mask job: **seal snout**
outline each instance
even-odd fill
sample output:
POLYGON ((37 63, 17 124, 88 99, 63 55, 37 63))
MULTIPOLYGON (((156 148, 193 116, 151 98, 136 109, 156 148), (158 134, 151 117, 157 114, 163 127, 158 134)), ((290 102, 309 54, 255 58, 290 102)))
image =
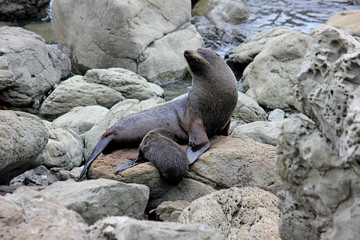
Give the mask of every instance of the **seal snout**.
POLYGON ((185 50, 184 52, 184 56, 185 58, 190 57, 191 53, 190 54, 190 50, 185 50))

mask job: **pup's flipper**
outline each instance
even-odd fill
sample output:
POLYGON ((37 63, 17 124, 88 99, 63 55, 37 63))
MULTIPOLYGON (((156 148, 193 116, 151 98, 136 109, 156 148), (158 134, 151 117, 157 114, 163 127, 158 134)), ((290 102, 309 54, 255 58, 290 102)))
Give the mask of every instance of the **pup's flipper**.
POLYGON ((122 164, 114 170, 114 173, 116 173, 135 166, 140 162, 138 162, 138 158, 134 159, 136 160, 129 161, 125 163, 122 164))

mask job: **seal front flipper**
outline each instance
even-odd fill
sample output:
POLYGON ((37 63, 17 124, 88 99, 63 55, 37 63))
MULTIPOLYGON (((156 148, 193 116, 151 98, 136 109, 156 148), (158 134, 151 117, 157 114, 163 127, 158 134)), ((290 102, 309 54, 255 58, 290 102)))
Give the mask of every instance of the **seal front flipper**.
POLYGON ((191 164, 197 160, 210 146, 210 143, 207 143, 206 145, 197 150, 194 150, 196 149, 190 147, 188 148, 187 149, 186 154, 187 152, 187 156, 189 160, 189 164, 191 164))
POLYGON ((92 163, 100 154, 106 147, 110 142, 112 139, 112 137, 111 136, 107 136, 107 137, 100 139, 96 146, 95 147, 89 158, 84 167, 80 175, 76 180, 76 181, 80 181, 82 177, 85 173, 92 163))
POLYGON ((189 164, 191 164, 197 160, 199 156, 207 150, 210 146, 210 142, 208 138, 201 119, 197 118, 192 124, 190 128, 189 135, 189 145, 190 147, 186 151, 189 162, 189 164))

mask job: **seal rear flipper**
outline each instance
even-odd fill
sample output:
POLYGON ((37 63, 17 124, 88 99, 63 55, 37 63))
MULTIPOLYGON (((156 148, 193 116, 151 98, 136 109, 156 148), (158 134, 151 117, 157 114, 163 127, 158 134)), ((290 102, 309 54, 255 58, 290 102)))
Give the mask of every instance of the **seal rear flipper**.
POLYGON ((204 146, 199 149, 195 148, 197 147, 193 148, 189 147, 186 151, 189 162, 189 165, 196 161, 210 146, 210 142, 204 146))
POLYGON ((76 180, 76 181, 80 181, 82 177, 95 159, 97 158, 106 147, 112 139, 112 137, 107 137, 100 139, 96 146, 95 147, 89 158, 84 167, 80 175, 76 180))

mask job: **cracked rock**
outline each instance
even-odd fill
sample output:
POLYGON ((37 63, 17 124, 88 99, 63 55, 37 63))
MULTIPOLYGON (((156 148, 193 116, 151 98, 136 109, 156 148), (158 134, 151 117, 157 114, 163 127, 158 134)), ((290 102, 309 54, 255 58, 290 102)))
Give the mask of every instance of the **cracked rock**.
MULTIPOLYGON (((255 99, 261 106, 265 106, 271 109, 280 108, 288 108, 293 107, 294 103, 293 97, 294 93, 293 87, 295 83, 296 77, 300 69, 302 61, 308 47, 310 38, 308 35, 289 29, 284 29, 285 33, 277 36, 278 31, 274 29, 275 30, 271 30, 274 34, 271 38, 267 40, 260 51, 256 55, 253 60, 245 69, 243 73, 242 80, 243 86, 246 94, 255 99)), ((243 45, 249 46, 254 45, 248 42, 243 45)))
POLYGON ((46 95, 62 78, 67 76, 70 72, 70 62, 67 56, 61 53, 56 47, 46 45, 44 39, 39 35, 18 27, 0 27, 0 101, 10 106, 21 107, 30 107, 38 109, 41 103, 44 99, 46 95))
POLYGON ((277 206, 277 197, 268 192, 255 187, 249 187, 239 188, 233 187, 228 189, 216 191, 194 201, 183 211, 179 217, 179 222, 184 223, 199 223, 208 225, 222 231, 225 235, 227 239, 280 239, 278 229, 278 223, 280 212, 277 206))
POLYGON ((107 108, 111 108, 116 103, 123 100, 124 98, 121 93, 107 86, 102 85, 94 83, 89 83, 83 80, 83 76, 75 76, 59 84, 55 89, 45 100, 41 106, 40 111, 41 115, 50 119, 53 119, 59 116, 68 112, 73 108, 79 106, 84 106, 99 105, 107 108))
POLYGON ((277 166, 278 172, 282 179, 284 190, 279 198, 279 206, 282 214, 279 225, 281 239, 355 239, 360 233, 358 225, 360 218, 359 212, 360 190, 359 178, 360 174, 359 153, 360 146, 359 135, 359 97, 360 45, 358 41, 351 36, 331 26, 321 25, 311 32, 311 45, 304 59, 301 70, 296 80, 296 102, 295 106, 313 120, 298 119, 284 124, 280 133, 277 151, 277 166))

